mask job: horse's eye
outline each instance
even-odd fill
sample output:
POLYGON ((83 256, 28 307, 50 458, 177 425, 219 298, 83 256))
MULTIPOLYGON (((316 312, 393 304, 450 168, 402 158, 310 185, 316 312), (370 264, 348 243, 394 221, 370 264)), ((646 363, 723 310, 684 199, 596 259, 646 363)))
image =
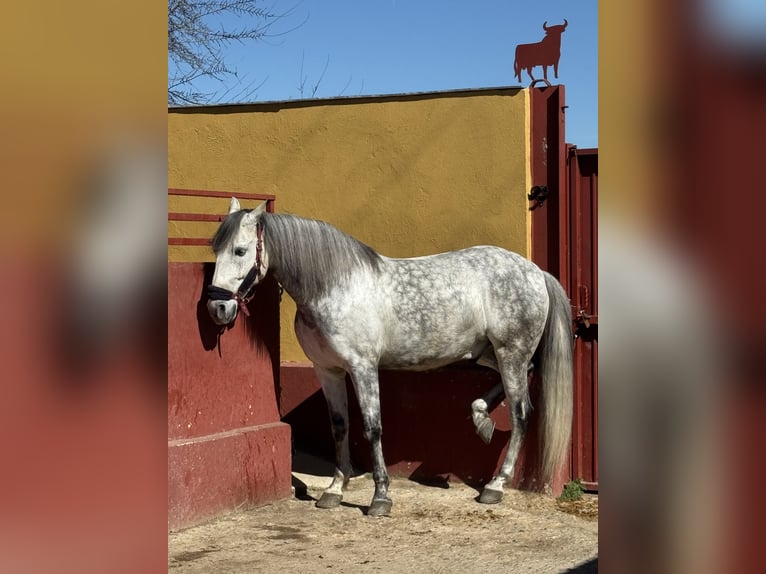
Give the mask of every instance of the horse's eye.
POLYGON ((243 257, 246 253, 247 249, 243 247, 236 247, 234 251, 235 255, 239 257, 243 257))

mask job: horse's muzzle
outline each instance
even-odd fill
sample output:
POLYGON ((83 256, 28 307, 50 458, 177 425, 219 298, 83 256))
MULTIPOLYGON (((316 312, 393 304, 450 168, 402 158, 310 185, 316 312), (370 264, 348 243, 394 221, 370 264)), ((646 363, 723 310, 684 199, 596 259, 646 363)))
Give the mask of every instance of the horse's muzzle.
POLYGON ((232 323, 236 317, 238 305, 236 301, 232 299, 227 300, 209 300, 207 303, 208 312, 215 323, 219 325, 226 325, 232 323))

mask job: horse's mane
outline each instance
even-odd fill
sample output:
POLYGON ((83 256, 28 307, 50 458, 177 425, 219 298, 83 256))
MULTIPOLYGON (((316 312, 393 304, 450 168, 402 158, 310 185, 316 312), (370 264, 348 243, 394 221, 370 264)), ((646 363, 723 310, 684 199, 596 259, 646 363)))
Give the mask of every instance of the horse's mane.
POLYGON ((325 222, 289 215, 264 213, 261 217, 270 260, 269 264, 285 287, 293 297, 306 301, 323 294, 330 288, 336 286, 349 278, 354 271, 363 268, 378 270, 381 260, 380 255, 372 248, 325 222))
MULTIPOLYGON (((382 258, 375 250, 326 222, 282 214, 263 213, 260 217, 263 228, 265 246, 269 256, 269 267, 275 271, 278 279, 295 299, 306 301, 321 295, 349 278, 354 271, 364 268, 378 271, 382 258)), ((239 226, 243 216, 251 210, 240 210, 227 216, 212 239, 212 247, 216 253, 231 241, 239 226)))

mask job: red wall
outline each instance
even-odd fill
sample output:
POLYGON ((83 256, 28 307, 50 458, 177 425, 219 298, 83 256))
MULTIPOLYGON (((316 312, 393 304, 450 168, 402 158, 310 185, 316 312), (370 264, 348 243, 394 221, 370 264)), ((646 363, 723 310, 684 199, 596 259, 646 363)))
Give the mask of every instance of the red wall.
POLYGON ((197 263, 168 263, 168 520, 170 529, 184 527, 245 504, 258 504, 289 496, 291 492, 290 427, 280 421, 276 397, 279 357, 278 291, 275 283, 267 281, 259 289, 259 294, 250 305, 251 317, 240 315, 235 323, 218 337, 218 330, 207 314, 203 289, 209 283, 212 265, 197 263))

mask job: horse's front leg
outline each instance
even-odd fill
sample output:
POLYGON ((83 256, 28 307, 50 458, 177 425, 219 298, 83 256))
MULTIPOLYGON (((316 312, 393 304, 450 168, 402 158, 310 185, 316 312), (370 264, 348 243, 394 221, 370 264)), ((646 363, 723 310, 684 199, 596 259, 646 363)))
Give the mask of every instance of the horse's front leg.
POLYGON ((340 505, 343 495, 343 491, 347 485, 352 471, 350 457, 348 434, 348 404, 344 370, 331 370, 315 367, 326 400, 336 452, 336 468, 332 482, 329 487, 325 490, 315 505, 320 508, 334 508, 340 505))
POLYGON ((392 501, 387 495, 389 483, 389 479, 383 455, 381 438, 382 434, 381 414, 379 394, 379 381, 377 365, 369 364, 353 366, 351 373, 360 407, 363 419, 365 436, 371 445, 373 465, 373 477, 375 485, 375 491, 368 512, 368 516, 384 516, 389 515, 392 507, 392 501))

